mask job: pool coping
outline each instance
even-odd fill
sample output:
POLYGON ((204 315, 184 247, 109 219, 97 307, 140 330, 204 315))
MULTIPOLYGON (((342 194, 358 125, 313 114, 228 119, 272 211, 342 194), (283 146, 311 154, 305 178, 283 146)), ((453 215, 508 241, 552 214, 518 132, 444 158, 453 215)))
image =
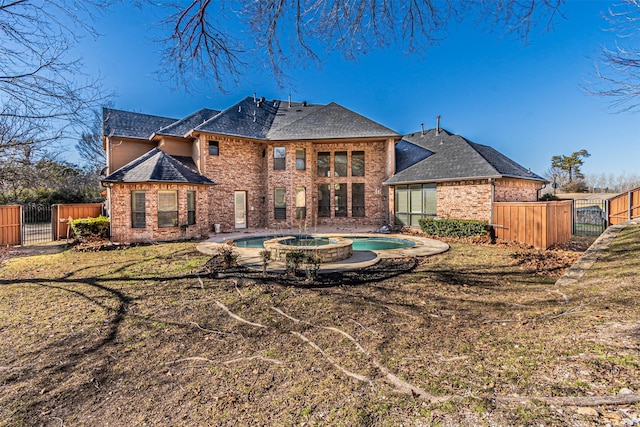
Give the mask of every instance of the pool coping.
MULTIPOLYGON (((383 259, 414 257, 422 257, 435 255, 449 250, 449 244, 433 239, 411 235, 392 233, 343 232, 341 233, 313 233, 312 235, 318 237, 374 237, 399 239, 413 241, 415 245, 407 248, 382 250, 354 251, 352 257, 344 260, 320 265, 319 273, 329 273, 333 272, 355 270, 371 266, 383 259)), ((238 264, 249 269, 261 271, 263 267, 262 260, 259 254, 262 248, 243 248, 235 247, 234 249, 238 254, 238 264)), ((207 255, 214 255, 220 246, 229 243, 225 241, 221 242, 207 241, 197 245, 196 249, 207 255)), ((284 261, 270 261, 266 271, 273 272, 285 272, 285 266, 284 261)), ((250 237, 262 237, 256 235, 250 237)))

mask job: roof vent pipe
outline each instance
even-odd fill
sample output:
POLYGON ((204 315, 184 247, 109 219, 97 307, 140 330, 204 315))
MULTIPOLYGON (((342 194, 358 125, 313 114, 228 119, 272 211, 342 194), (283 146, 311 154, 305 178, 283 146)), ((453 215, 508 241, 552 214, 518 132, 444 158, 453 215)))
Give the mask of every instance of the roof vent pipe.
POLYGON ((421 133, 424 137, 425 134, 424 123, 421 123, 421 133))
POLYGON ((291 94, 289 94, 288 97, 288 108, 291 108, 291 104, 292 100, 291 94))
POLYGON ((439 115, 437 115, 436 118, 436 136, 438 136, 440 132, 440 120, 441 116, 439 115))
POLYGON ((257 95, 255 91, 253 94, 253 98, 254 104, 257 100, 257 95))

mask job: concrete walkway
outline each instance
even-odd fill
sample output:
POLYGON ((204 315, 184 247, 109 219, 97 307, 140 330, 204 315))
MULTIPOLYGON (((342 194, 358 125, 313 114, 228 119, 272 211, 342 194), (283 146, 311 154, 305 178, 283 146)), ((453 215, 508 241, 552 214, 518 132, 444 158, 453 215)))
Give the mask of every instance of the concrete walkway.
MULTIPOLYGON (((215 255, 219 247, 236 239, 254 237, 282 235, 290 235, 311 234, 318 237, 353 236, 393 238, 413 241, 415 245, 408 248, 400 249, 365 251, 354 251, 352 257, 336 262, 321 264, 318 272, 323 273, 361 269, 375 264, 384 258, 397 258, 423 256, 428 256, 444 252, 450 248, 448 244, 432 239, 400 234, 382 233, 377 233, 370 227, 357 226, 347 227, 333 227, 323 226, 307 232, 297 229, 281 229, 277 230, 261 229, 251 229, 213 235, 206 241, 197 245, 197 250, 208 255, 215 255)), ((259 254, 262 249, 254 248, 241 248, 235 247, 235 251, 239 254, 238 263, 245 267, 256 270, 262 270, 262 261, 259 254)), ((286 268, 283 261, 269 261, 268 271, 284 272, 286 268)))
POLYGON ((565 273, 561 278, 556 281, 556 285, 565 286, 574 284, 582 278, 588 269, 590 269, 619 233, 630 225, 639 224, 634 220, 618 224, 608 227, 588 249, 565 273))

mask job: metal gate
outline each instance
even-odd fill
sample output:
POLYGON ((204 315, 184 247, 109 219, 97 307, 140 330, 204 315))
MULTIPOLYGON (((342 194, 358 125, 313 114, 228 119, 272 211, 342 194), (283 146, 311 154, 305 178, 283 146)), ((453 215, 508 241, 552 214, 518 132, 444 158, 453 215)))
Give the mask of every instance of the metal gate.
POLYGON ((573 235, 600 235, 607 228, 608 216, 608 205, 607 200, 597 199, 578 199, 573 201, 573 235))
POLYGON ((42 204, 26 204, 22 206, 22 245, 53 241, 52 209, 51 206, 42 204))

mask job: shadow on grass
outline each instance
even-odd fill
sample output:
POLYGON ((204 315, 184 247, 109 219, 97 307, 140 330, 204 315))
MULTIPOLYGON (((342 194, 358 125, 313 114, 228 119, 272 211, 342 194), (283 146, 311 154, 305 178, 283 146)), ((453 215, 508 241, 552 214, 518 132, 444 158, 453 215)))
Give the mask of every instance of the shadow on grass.
MULTIPOLYGON (((35 286, 43 288, 42 296, 46 298, 45 289, 61 291, 85 300, 105 311, 107 318, 101 324, 83 327, 80 321, 80 330, 64 333, 69 329, 62 328, 48 337, 53 339, 24 353, 16 354, 18 367, 0 372, 0 386, 13 387, 24 390, 21 398, 13 403, 7 422, 28 425, 45 425, 48 421, 40 415, 59 405, 68 407, 70 400, 80 407, 83 402, 98 398, 100 385, 112 377, 110 366, 116 361, 108 357, 110 353, 104 349, 117 342, 122 324, 127 317, 133 317, 129 313, 130 304, 137 299, 107 284, 114 283, 139 282, 139 278, 105 277, 74 277, 87 268, 81 268, 57 278, 0 279, 0 286, 35 286), (91 366, 91 379, 86 381, 87 366, 91 366)), ((196 274, 168 277, 144 277, 155 283, 170 282, 189 278, 196 279, 196 274)), ((43 330, 35 330, 32 335, 42 334, 43 330)), ((7 359, 3 362, 11 367, 12 361, 7 359)), ((118 271, 126 270, 126 266, 119 266, 118 271)), ((61 318, 69 313, 60 311, 61 318)), ((149 318, 142 318, 147 322, 154 322, 149 318)))

